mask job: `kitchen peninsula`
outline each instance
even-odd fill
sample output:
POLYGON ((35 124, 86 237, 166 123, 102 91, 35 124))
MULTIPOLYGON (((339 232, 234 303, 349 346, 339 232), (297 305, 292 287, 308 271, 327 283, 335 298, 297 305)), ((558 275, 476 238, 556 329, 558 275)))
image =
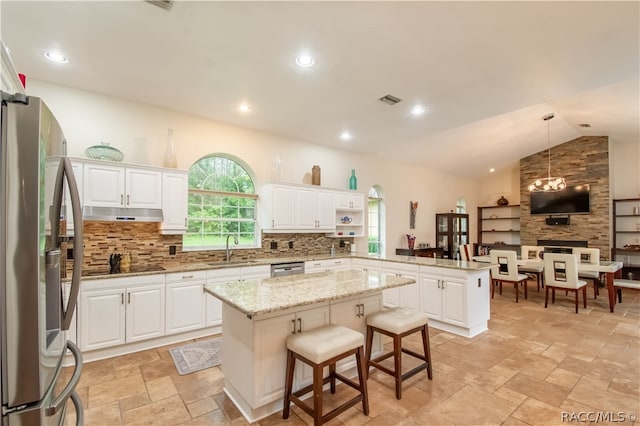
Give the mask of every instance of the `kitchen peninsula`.
MULTIPOLYGON (((282 409, 286 358, 285 340, 289 335, 330 323, 343 325, 365 333, 365 316, 382 309, 382 291, 415 283, 415 279, 373 271, 359 270, 321 272, 291 276, 205 285, 205 291, 223 301, 223 369, 225 377, 225 391, 250 423, 282 409)), ((310 384, 312 379, 310 368, 298 364, 295 374, 296 388, 310 384)), ((338 364, 338 370, 344 371, 353 367, 353 360, 346 360, 350 362, 338 364)), ((380 339, 374 342, 374 353, 380 351, 380 339)))

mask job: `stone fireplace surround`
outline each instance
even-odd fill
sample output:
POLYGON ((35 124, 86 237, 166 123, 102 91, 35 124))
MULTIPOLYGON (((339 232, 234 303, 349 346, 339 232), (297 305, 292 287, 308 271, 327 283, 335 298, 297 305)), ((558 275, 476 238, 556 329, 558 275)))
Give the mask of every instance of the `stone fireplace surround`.
POLYGON ((582 214, 570 215, 570 225, 546 225, 546 215, 530 215, 530 197, 528 186, 531 181, 547 174, 548 160, 548 151, 544 150, 520 160, 520 204, 521 208, 520 227, 521 245, 539 245, 537 241, 548 240, 564 242, 563 246, 568 247, 574 246, 568 242, 586 241, 589 248, 600 248, 600 258, 606 260, 610 259, 610 209, 609 180, 609 142, 607 136, 584 136, 551 148, 551 174, 564 176, 568 185, 590 184, 590 214, 582 214))

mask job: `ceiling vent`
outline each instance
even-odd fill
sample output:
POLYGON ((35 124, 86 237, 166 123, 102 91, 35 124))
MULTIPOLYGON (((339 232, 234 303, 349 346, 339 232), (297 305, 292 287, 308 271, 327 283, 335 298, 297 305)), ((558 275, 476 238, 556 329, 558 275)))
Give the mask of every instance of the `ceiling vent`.
POLYGON ((382 102, 392 106, 402 101, 401 99, 389 94, 378 99, 382 102))
POLYGON ((590 124, 586 123, 580 123, 579 122, 578 127, 584 128, 588 128, 593 127, 590 124))
POLYGON ((158 6, 166 10, 170 10, 174 2, 174 0, 145 0, 150 3, 158 6))

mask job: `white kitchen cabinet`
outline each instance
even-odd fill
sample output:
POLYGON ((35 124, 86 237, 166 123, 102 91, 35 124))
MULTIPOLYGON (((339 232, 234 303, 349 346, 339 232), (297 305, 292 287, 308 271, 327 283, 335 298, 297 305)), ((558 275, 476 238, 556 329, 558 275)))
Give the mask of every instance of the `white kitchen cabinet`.
POLYGON ((351 269, 351 259, 347 258, 333 258, 329 259, 326 259, 310 261, 305 261, 305 273, 309 273, 329 271, 335 271, 346 270, 351 269))
POLYGON ((415 279, 416 283, 395 288, 387 289, 383 291, 384 305, 388 307, 395 307, 399 306, 417 310, 419 309, 419 287, 418 283, 419 275, 419 269, 418 265, 411 265, 400 263, 384 262, 382 268, 383 273, 415 279))
MULTIPOLYGON (((313 329, 329 323, 329 310, 326 306, 275 316, 266 319, 254 321, 254 365, 257 382, 257 386, 254 390, 254 403, 259 406, 270 402, 277 398, 281 398, 284 393, 285 378, 282 373, 283 367, 286 363, 286 351, 282 351, 286 346, 286 340, 289 335, 313 329)), ((312 382, 312 372, 309 367, 297 362, 294 383, 294 389, 298 389, 312 382)))
MULTIPOLYGON (((366 317, 368 314, 382 310, 382 297, 378 294, 370 296, 357 297, 342 299, 339 302, 331 303, 330 308, 330 316, 331 324, 341 325, 352 329, 361 333, 366 337, 366 317)), ((355 357, 351 357, 337 362, 337 368, 341 371, 351 368, 355 366, 355 357)), ((375 333, 372 348, 373 355, 381 350, 380 335, 375 333)))
POLYGON ((173 273, 166 274, 166 317, 165 327, 167 335, 203 328, 205 325, 205 297, 204 286, 206 282, 206 271, 195 271, 197 272, 173 273))
POLYGON ((430 317, 430 326, 468 337, 472 337, 486 330, 489 317, 489 275, 487 270, 473 271, 466 271, 425 266, 420 266, 419 286, 420 290, 419 301, 419 309, 430 317))
POLYGON ((83 281, 80 294, 78 329, 80 336, 80 348, 85 351, 109 347, 121 344, 159 337, 165 335, 165 286, 164 275, 152 275, 148 276, 115 278, 83 281))
POLYGON ((382 272, 382 267, 383 261, 375 259, 367 259, 355 257, 351 259, 351 265, 353 269, 359 269, 367 271, 371 271, 382 272))
POLYGON ((332 232, 335 228, 335 210, 334 191, 319 189, 315 187, 278 184, 269 184, 264 187, 262 194, 263 210, 265 214, 262 222, 263 230, 268 231, 315 232, 332 232))
POLYGON ((84 163, 83 204, 89 206, 114 207, 149 208, 162 208, 162 176, 160 171, 148 169, 107 165, 92 163, 84 163))
POLYGON ((311 230, 316 231, 321 230, 330 231, 335 229, 335 212, 334 191, 319 190, 315 188, 294 188, 294 228, 298 230, 311 230))
POLYGON ((187 228, 188 208, 188 172, 183 172, 174 171, 170 172, 162 172, 162 201, 163 221, 160 226, 160 234, 184 234, 187 228))
POLYGON ((336 192, 336 209, 345 210, 362 210, 364 207, 364 195, 360 193, 352 192, 336 192))
POLYGON ((262 194, 263 202, 263 210, 266 214, 262 225, 264 229, 275 230, 294 230, 294 212, 293 208, 294 192, 293 187, 279 184, 271 184, 265 186, 262 194))

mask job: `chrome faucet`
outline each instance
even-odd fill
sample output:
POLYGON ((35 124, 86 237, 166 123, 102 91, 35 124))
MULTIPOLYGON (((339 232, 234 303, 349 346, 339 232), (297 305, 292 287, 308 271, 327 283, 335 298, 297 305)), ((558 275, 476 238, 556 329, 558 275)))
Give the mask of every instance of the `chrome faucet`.
POLYGON ((232 255, 233 250, 230 250, 229 245, 229 238, 233 236, 234 238, 234 244, 237 245, 239 244, 238 236, 236 235, 228 234, 226 240, 226 261, 229 262, 232 255))

